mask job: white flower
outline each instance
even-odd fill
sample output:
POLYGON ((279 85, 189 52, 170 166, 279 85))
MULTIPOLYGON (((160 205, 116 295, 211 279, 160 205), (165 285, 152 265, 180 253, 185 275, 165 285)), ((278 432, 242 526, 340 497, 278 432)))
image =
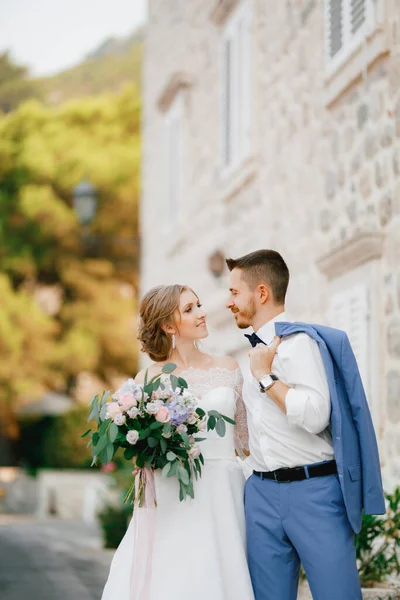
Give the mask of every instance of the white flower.
POLYGON ((186 433, 187 431, 187 426, 183 424, 182 424, 178 426, 177 425, 176 431, 179 433, 186 433))
POLYGON ((136 407, 131 407, 127 412, 128 416, 131 418, 135 418, 139 413, 139 409, 136 407))
POLYGON ((159 400, 155 400, 157 401, 150 402, 146 404, 145 410, 150 414, 155 414, 157 413, 159 409, 163 404, 164 403, 159 400))
POLYGON ((187 420, 187 422, 189 425, 193 425, 197 422, 198 418, 197 413, 193 413, 187 420))
POLYGON ((188 453, 190 457, 190 458, 195 459, 199 458, 201 451, 200 447, 197 445, 193 445, 195 446, 192 446, 188 453))
POLYGON ((207 419, 205 418, 203 418, 198 425, 199 432, 200 431, 206 431, 207 429, 207 419))
POLYGON ((131 430, 127 433, 126 438, 127 442, 133 445, 136 444, 139 438, 139 432, 136 430, 131 430))
POLYGON ((162 436, 163 437, 166 439, 167 439, 171 438, 172 434, 171 432, 167 433, 164 433, 163 431, 162 436))
POLYGON ((194 436, 192 435, 190 436, 189 437, 189 441, 192 446, 195 444, 195 440, 196 441, 194 436))
POLYGON ((126 422, 126 416, 122 414, 117 414, 114 419, 114 422, 117 426, 121 426, 125 424, 126 422))

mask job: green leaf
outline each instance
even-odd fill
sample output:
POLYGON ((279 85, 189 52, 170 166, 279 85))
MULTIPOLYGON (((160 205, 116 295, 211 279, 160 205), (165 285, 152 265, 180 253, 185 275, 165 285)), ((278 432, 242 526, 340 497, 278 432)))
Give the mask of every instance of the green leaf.
POLYGON ((148 381, 148 369, 146 369, 144 377, 144 386, 146 386, 148 381))
POLYGON ((167 422, 164 426, 163 428, 163 432, 166 436, 167 435, 171 432, 171 426, 172 428, 171 422, 167 422))
POLYGON ((184 443, 186 448, 190 448, 190 444, 189 437, 187 434, 188 433, 181 432, 180 435, 184 443))
POLYGON ((237 424, 236 423, 235 421, 231 419, 224 415, 221 415, 224 420, 229 423, 233 425, 237 424))
POLYGON ((166 456, 167 460, 172 462, 172 461, 176 460, 177 456, 174 452, 170 451, 166 454, 166 456))
POLYGON ((213 416, 217 419, 221 416, 219 412, 215 410, 211 410, 207 412, 210 417, 213 416))
POLYGON ((144 459, 143 455, 138 455, 137 459, 136 460, 136 466, 139 468, 144 468, 145 464, 145 457, 144 459))
POLYGON ((180 466, 179 466, 177 471, 178 477, 178 478, 184 485, 188 485, 189 483, 189 475, 187 471, 184 467, 180 466))
POLYGON ((200 417, 204 417, 206 413, 205 412, 203 409, 199 408, 198 409, 197 407, 196 412, 200 417))
POLYGON ((178 466, 178 462, 172 462, 171 464, 171 468, 169 472, 168 477, 171 477, 176 475, 177 470, 178 466))
POLYGON ((158 440, 156 438, 152 437, 148 437, 147 440, 147 442, 150 448, 155 448, 158 444, 158 440))
POLYGON ((108 391, 103 392, 102 399, 101 397, 100 403, 101 408, 107 401, 110 395, 110 390, 106 390, 108 391))
POLYGON ((208 430, 212 430, 214 429, 216 424, 216 420, 214 416, 210 416, 207 423, 207 428, 208 430))
POLYGON ((193 500, 194 498, 194 493, 193 482, 190 480, 187 487, 187 493, 193 500))
POLYGON ((109 404, 107 403, 104 405, 103 405, 100 411, 100 420, 105 422, 106 418, 108 408, 107 404, 109 404))
POLYGON ((216 431, 220 437, 224 437, 226 432, 226 426, 225 421, 221 418, 219 418, 216 423, 216 431))
POLYGON ((140 439, 142 440, 145 439, 150 436, 152 432, 150 428, 147 428, 147 429, 140 431, 139 438, 140 439))
POLYGON ((164 467, 162 470, 162 477, 167 477, 169 472, 171 468, 171 464, 169 461, 164 467))
POLYGON ((89 429, 85 432, 85 433, 81 435, 81 438, 84 438, 93 430, 89 429))
POLYGON ((113 458, 115 449, 114 450, 114 446, 111 442, 106 448, 106 456, 107 462, 111 462, 112 458, 113 458))
POLYGON ((178 377, 175 376, 171 374, 170 377, 171 385, 174 391, 175 391, 178 386, 178 377))
POLYGON ((110 425, 108 433, 110 441, 113 442, 115 441, 119 433, 119 429, 117 425, 113 422, 110 425))
POLYGON ((188 388, 188 384, 187 383, 183 378, 179 377, 178 380, 178 386, 184 389, 186 389, 188 388))
POLYGON ((99 454, 105 449, 109 442, 107 435, 104 435, 100 437, 98 442, 95 448, 96 454, 99 454))
POLYGON ((167 441, 163 438, 161 438, 160 441, 160 445, 162 454, 165 454, 167 450, 167 441))
POLYGON ((162 369, 162 373, 167 374, 169 374, 173 372, 177 367, 177 365, 171 362, 169 362, 164 365, 162 369))
POLYGON ((130 448, 126 448, 124 452, 124 458, 127 460, 131 460, 136 453, 136 450, 132 447, 128 447, 130 448))
POLYGON ((164 426, 164 424, 159 422, 158 422, 154 421, 156 422, 151 423, 150 428, 151 430, 155 430, 160 428, 164 426))
POLYGON ((202 454, 200 454, 199 459, 202 465, 204 466, 204 458, 202 454))

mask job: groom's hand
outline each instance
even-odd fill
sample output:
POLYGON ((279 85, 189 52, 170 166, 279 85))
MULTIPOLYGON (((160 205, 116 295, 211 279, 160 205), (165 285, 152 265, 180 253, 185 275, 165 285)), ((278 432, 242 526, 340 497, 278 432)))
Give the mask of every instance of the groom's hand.
POLYGON ((271 373, 272 363, 279 345, 281 341, 281 337, 275 336, 273 342, 268 346, 263 344, 259 344, 254 348, 249 351, 250 365, 250 369, 254 377, 259 381, 264 376, 271 373))

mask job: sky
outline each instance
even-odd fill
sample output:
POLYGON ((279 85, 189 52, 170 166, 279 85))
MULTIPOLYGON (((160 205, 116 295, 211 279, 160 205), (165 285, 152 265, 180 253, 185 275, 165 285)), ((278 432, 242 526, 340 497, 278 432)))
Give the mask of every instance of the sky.
POLYGON ((147 19, 147 0, 0 0, 0 53, 6 50, 10 50, 12 58, 17 62, 30 68, 32 74, 36 76, 50 75, 74 65, 81 61, 83 57, 110 36, 122 37, 130 34, 147 19))

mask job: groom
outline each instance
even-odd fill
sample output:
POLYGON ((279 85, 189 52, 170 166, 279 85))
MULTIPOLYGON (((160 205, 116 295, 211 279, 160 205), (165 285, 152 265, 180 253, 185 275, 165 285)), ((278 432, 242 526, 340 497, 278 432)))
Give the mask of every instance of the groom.
POLYGON ((251 326, 255 333, 247 336, 253 348, 249 351, 250 363, 243 391, 248 416, 250 464, 254 474, 246 482, 245 501, 249 564, 256 600, 295 600, 297 596, 299 565, 303 563, 314 600, 358 600, 362 598, 356 563, 354 536, 360 529, 362 509, 368 514, 383 514, 385 510, 376 440, 369 411, 354 355, 345 333, 328 327, 290 322, 285 312, 285 297, 289 281, 289 271, 281 255, 273 250, 260 250, 238 259, 226 259, 230 273, 230 296, 227 305, 234 315, 238 328, 245 329, 251 326))

